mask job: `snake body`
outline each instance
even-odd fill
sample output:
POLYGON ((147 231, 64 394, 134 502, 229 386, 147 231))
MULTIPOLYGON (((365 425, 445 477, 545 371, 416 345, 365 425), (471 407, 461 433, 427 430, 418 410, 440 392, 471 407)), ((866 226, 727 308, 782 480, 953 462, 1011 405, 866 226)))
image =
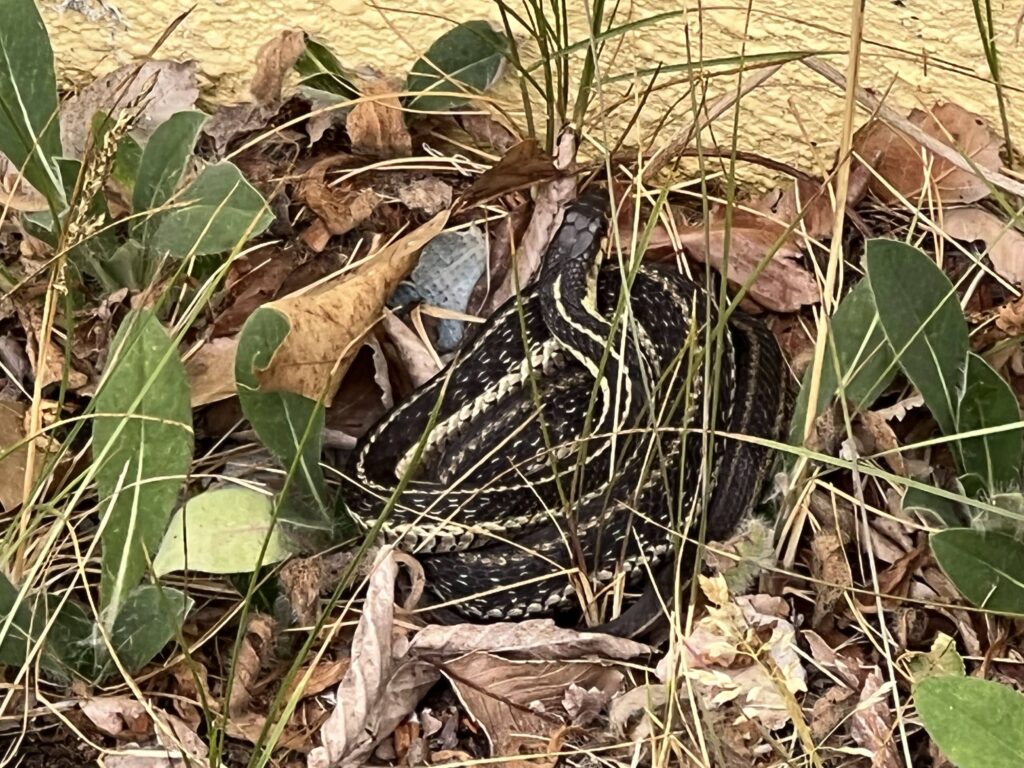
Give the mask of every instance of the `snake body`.
POLYGON ((724 539, 760 496, 770 462, 768 450, 752 442, 707 434, 709 425, 722 432, 777 440, 785 423, 786 390, 781 352, 772 334, 758 321, 736 310, 725 324, 705 289, 665 265, 646 263, 625 271, 598 258, 606 228, 607 196, 592 190, 570 205, 549 247, 538 279, 498 309, 457 359, 387 415, 359 441, 343 473, 347 506, 356 523, 417 556, 424 566, 428 590, 452 613, 471 620, 507 620, 556 614, 611 595, 616 584, 643 596, 606 630, 635 636, 651 625, 662 604, 654 589, 667 585, 674 554, 705 508, 707 539, 724 539))

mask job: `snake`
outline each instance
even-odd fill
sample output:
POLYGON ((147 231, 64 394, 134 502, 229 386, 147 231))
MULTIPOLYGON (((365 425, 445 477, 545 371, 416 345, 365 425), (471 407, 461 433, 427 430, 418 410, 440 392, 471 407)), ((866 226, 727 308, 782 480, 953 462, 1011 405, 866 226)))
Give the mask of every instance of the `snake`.
POLYGON ((499 307, 448 365, 388 413, 359 440, 340 473, 347 511, 359 528, 415 556, 422 566, 434 613, 440 620, 482 622, 565 616, 593 616, 595 607, 614 606, 622 611, 598 630, 637 638, 659 623, 682 556, 692 560, 697 540, 723 541, 762 499, 773 458, 766 441, 781 439, 789 408, 787 373, 776 337, 760 320, 739 310, 721 312, 716 296, 669 264, 616 258, 608 246, 609 194, 593 186, 568 205, 544 255, 538 277, 499 307))

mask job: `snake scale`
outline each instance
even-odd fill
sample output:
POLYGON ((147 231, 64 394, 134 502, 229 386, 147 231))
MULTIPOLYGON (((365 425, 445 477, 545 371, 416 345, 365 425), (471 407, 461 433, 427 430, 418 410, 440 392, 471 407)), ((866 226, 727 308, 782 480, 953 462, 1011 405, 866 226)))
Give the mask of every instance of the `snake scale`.
POLYGON ((427 587, 447 615, 472 620, 509 620, 579 611, 582 604, 605 600, 617 590, 635 598, 621 616, 600 628, 617 635, 639 636, 663 613, 659 591, 671 587, 677 549, 693 539, 703 509, 707 540, 725 539, 761 496, 771 459, 768 448, 727 435, 779 439, 784 428, 787 398, 783 357, 774 336, 758 320, 735 310, 724 323, 707 291, 669 266, 643 262, 631 267, 601 255, 607 227, 608 194, 592 188, 570 205, 546 253, 539 277, 490 316, 474 340, 442 371, 384 417, 359 442, 343 471, 345 499, 356 524, 416 555, 424 567, 427 587))

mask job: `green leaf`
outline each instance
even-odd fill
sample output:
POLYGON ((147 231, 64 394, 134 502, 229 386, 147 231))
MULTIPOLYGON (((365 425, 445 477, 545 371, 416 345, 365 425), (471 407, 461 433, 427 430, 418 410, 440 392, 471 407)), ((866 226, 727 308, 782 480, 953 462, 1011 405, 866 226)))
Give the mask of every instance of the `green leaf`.
POLYGON ((258 308, 248 319, 242 329, 236 354, 235 373, 238 396, 243 412, 264 445, 281 463, 286 470, 296 467, 290 479, 288 494, 280 501, 279 521, 304 547, 331 538, 334 530, 334 518, 325 481, 319 464, 325 416, 323 404, 291 392, 261 392, 254 371, 266 368, 275 352, 290 331, 288 321, 281 313, 271 308, 258 308))
POLYGON ((1024 764, 1024 696, 999 683, 970 677, 932 677, 921 682, 914 691, 916 707, 928 733, 944 754, 959 768, 1018 768, 1024 764))
POLYGON ((507 37, 493 29, 487 21, 474 20, 459 25, 446 32, 433 43, 423 57, 415 62, 407 78, 405 90, 417 94, 408 101, 408 108, 425 111, 443 111, 466 103, 472 96, 488 89, 500 74, 508 46, 507 37), (444 94, 465 92, 466 96, 448 95, 429 95, 432 91, 444 94))
MULTIPOLYGON (((111 643, 118 657, 129 672, 136 671, 154 658, 175 636, 181 629, 185 618, 194 606, 194 601, 180 591, 158 585, 140 585, 128 595, 111 633, 111 643)), ((107 667, 104 672, 113 671, 107 667)))
POLYGON ((58 113, 58 101, 52 48, 36 4, 33 0, 3 0, 0 28, 0 149, 17 169, 22 169, 26 180, 47 199, 52 209, 58 212, 64 209, 66 202, 60 180, 52 160, 62 155, 58 113))
POLYGON ((969 524, 969 518, 962 506, 949 498, 916 488, 908 488, 903 498, 903 509, 908 511, 912 509, 922 510, 928 513, 932 518, 928 523, 934 526, 950 527, 965 526, 969 524))
POLYGON ((353 85, 349 74, 334 54, 326 46, 307 36, 305 49, 296 61, 294 68, 302 77, 298 85, 304 87, 322 91, 350 99, 358 97, 359 93, 353 85))
POLYGON ((24 663, 32 641, 31 630, 31 614, 26 602, 19 600, 19 591, 7 578, 4 574, 0 572, 0 666, 19 666, 24 663))
POLYGON ((152 234, 148 244, 153 249, 181 258, 191 255, 206 255, 230 251, 241 242, 262 233, 269 225, 273 218, 262 197, 244 178, 233 164, 226 162, 207 167, 177 198, 186 205, 154 215, 152 234))
POLYGON ((96 625, 82 604, 71 598, 64 600, 62 595, 47 594, 36 599, 35 604, 34 623, 40 633, 44 627, 49 626, 45 637, 41 664, 49 676, 57 682, 68 683, 76 676, 92 681, 97 677, 101 661, 105 656, 105 650, 101 647, 97 650, 99 639, 96 625))
MULTIPOLYGON (((138 214, 156 210, 170 199, 178 185, 190 159, 201 127, 207 119, 207 115, 196 111, 183 111, 173 115, 153 132, 143 151, 133 191, 132 212, 138 214)), ((145 224, 151 217, 138 220, 137 228, 149 230, 145 224)))
POLYGON ((943 676, 964 676, 966 672, 964 661, 957 650, 955 638, 939 631, 933 640, 929 652, 912 652, 907 659, 907 667, 912 677, 913 682, 919 683, 930 677, 943 676))
MULTIPOLYGON (((846 397, 852 408, 868 407, 889 384, 896 372, 894 355, 879 323, 870 286, 866 280, 862 280, 845 296, 833 316, 820 378, 815 413, 820 415, 837 392, 846 397)), ((798 397, 791 423, 790 442, 797 445, 802 444, 812 370, 807 370, 798 397)))
POLYGON ((968 348, 967 327, 952 284, 935 263, 920 250, 901 242, 886 240, 868 240, 866 255, 867 274, 882 327, 903 371, 921 394, 944 434, 955 435, 957 406, 963 388, 968 348))
POLYGON ((243 488, 226 487, 211 490, 193 497, 174 515, 153 563, 154 574, 158 577, 170 572, 186 570, 214 574, 251 573, 264 566, 287 558, 291 553, 282 540, 280 526, 274 525, 272 499, 259 492, 243 488))
POLYGON ((952 528, 930 535, 930 544, 937 562, 959 591, 975 606, 997 613, 1024 614, 1024 543, 1003 532, 963 528, 952 528))
MULTIPOLYGON (((982 491, 1003 490, 1018 483, 1024 454, 1021 429, 1013 429, 959 440, 956 444, 964 487, 969 494, 976 496, 982 491)), ((968 432, 1020 422, 1020 413, 1015 395, 1007 382, 980 356, 972 353, 968 356, 966 383, 957 416, 957 427, 960 432, 968 432)))
POLYGON ((101 604, 105 626, 112 626, 124 600, 142 578, 150 558, 156 553, 190 466, 193 445, 189 389, 183 366, 175 346, 151 310, 129 312, 113 341, 108 368, 94 401, 96 414, 93 425, 93 457, 99 464, 96 475, 105 522, 102 536, 101 604))

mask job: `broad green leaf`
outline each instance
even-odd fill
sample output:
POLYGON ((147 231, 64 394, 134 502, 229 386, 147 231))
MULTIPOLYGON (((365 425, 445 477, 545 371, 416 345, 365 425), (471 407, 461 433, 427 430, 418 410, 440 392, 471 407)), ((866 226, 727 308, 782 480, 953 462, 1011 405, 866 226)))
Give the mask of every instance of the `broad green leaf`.
POLYGON ((146 287, 152 278, 156 262, 139 241, 130 239, 106 252, 101 258, 98 254, 93 265, 95 275, 107 289, 125 287, 131 290, 140 290, 146 287))
MULTIPOLYGON (((1014 486, 1019 480, 1024 451, 1021 429, 1013 429, 980 436, 958 440, 955 446, 963 475, 962 481, 967 492, 975 497, 982 491, 992 492, 1014 486)), ((973 353, 968 356, 966 384, 957 415, 957 427, 960 432, 968 432, 1020 422, 1020 413, 1015 395, 1007 382, 981 357, 973 353)))
POLYGON ((334 54, 326 46, 307 36, 305 49, 296 61, 294 68, 302 77, 298 85, 304 87, 322 91, 350 99, 358 97, 358 92, 353 85, 349 74, 334 54))
POLYGON ((111 643, 117 655, 128 671, 136 671, 154 658, 177 634, 194 605, 194 601, 180 591, 158 585, 140 585, 128 595, 111 633, 111 643))
POLYGON ((127 596, 143 577, 150 558, 156 553, 190 466, 193 445, 189 388, 177 349, 151 310, 129 312, 114 339, 106 373, 94 401, 93 456, 98 465, 96 476, 105 526, 102 532, 102 566, 100 582, 100 600, 105 626, 112 626, 127 596))
POLYGON ((904 496, 903 505, 903 510, 922 510, 928 513, 932 519, 928 521, 930 525, 936 526, 949 527, 965 526, 969 524, 969 518, 964 509, 951 499, 916 488, 908 488, 904 496))
POLYGON ((36 3, 31 0, 3 0, 0 27, 0 150, 24 175, 28 182, 46 197, 52 209, 59 212, 65 207, 66 199, 52 158, 62 156, 58 112, 58 101, 52 48, 36 3))
POLYGON ((334 529, 334 518, 324 477, 319 465, 325 416, 323 405, 303 396, 289 392, 261 392, 254 371, 267 367, 274 353, 290 331, 288 321, 281 313, 271 308, 259 308, 251 315, 242 329, 236 354, 235 373, 238 396, 243 412, 264 445, 288 471, 294 468, 278 519, 289 535, 297 537, 303 546, 332 536, 334 529))
MULTIPOLYGON (((139 214, 158 209, 170 199, 178 185, 193 151, 200 130, 207 118, 205 114, 195 111, 183 111, 173 115, 156 129, 146 144, 142 154, 133 190, 132 213, 139 214)), ((138 228, 149 231, 148 218, 139 220, 138 228)))
POLYGON ((24 601, 19 600, 19 591, 0 571, 0 666, 19 666, 24 663, 31 644, 31 613, 24 601))
POLYGON ((408 105, 411 109, 426 111, 443 111, 466 103, 471 97, 488 89, 500 74, 508 46, 507 38, 492 28, 487 21, 474 20, 457 25, 437 39, 420 59, 415 62, 407 78, 406 90, 417 95, 411 96, 408 105), (450 95, 431 95, 431 92, 446 94, 466 93, 466 96, 450 95))
POLYGON ((170 572, 186 570, 214 574, 251 573, 263 566, 283 560, 291 554, 282 539, 280 526, 274 525, 272 499, 264 494, 249 489, 229 487, 211 490, 193 497, 182 508, 175 512, 153 564, 154 574, 158 577, 170 572))
POLYGON ((273 218, 262 197, 245 179, 233 164, 224 162, 206 168, 175 200, 186 205, 154 215, 149 246, 153 249, 181 258, 190 255, 206 255, 230 251, 243 241, 262 233, 269 225, 273 218))
POLYGON ((997 613, 1024 614, 1024 543, 1004 532, 962 528, 952 528, 930 535, 930 544, 937 562, 959 591, 975 606, 997 613))
POLYGON ((962 676, 966 674, 964 660, 957 651, 955 638, 940 632, 933 639, 929 652, 912 652, 907 660, 907 668, 911 675, 914 682, 919 683, 930 677, 943 676, 962 676))
MULTIPOLYGON (((869 283, 863 279, 845 296, 833 316, 819 383, 815 413, 820 415, 837 392, 845 397, 852 408, 869 407, 891 381, 896 371, 893 353, 879 324, 869 283)), ((794 444, 802 443, 812 371, 807 370, 798 397, 791 423, 790 442, 794 444)))
POLYGON ((920 250, 900 241, 868 240, 866 252, 867 275, 883 329, 903 371, 919 391, 944 434, 955 435, 957 406, 964 383, 968 345, 967 327, 952 284, 933 261, 920 250))
POLYGON ((921 682, 913 691, 917 710, 929 735, 947 758, 960 768, 1020 768, 1024 763, 1024 696, 999 683, 970 677, 932 677, 921 682))
MULTIPOLYGON (((132 195, 142 156, 143 148, 131 135, 125 134, 119 139, 111 172, 113 178, 127 195, 132 195)), ((108 115, 101 111, 97 111, 92 118, 91 125, 93 140, 100 147, 113 124, 108 115)))
POLYGON ((75 187, 82 168, 82 163, 78 159, 70 158, 61 157, 53 159, 53 163, 56 169, 61 182, 65 197, 69 202, 72 198, 75 187))
POLYGON ((36 609, 34 616, 35 631, 39 633, 48 626, 45 636, 41 664, 49 676, 57 682, 68 683, 76 676, 92 681, 97 677, 99 661, 106 656, 103 648, 97 649, 99 638, 97 627, 83 605, 71 598, 66 599, 60 594, 48 594, 35 601, 36 609))

